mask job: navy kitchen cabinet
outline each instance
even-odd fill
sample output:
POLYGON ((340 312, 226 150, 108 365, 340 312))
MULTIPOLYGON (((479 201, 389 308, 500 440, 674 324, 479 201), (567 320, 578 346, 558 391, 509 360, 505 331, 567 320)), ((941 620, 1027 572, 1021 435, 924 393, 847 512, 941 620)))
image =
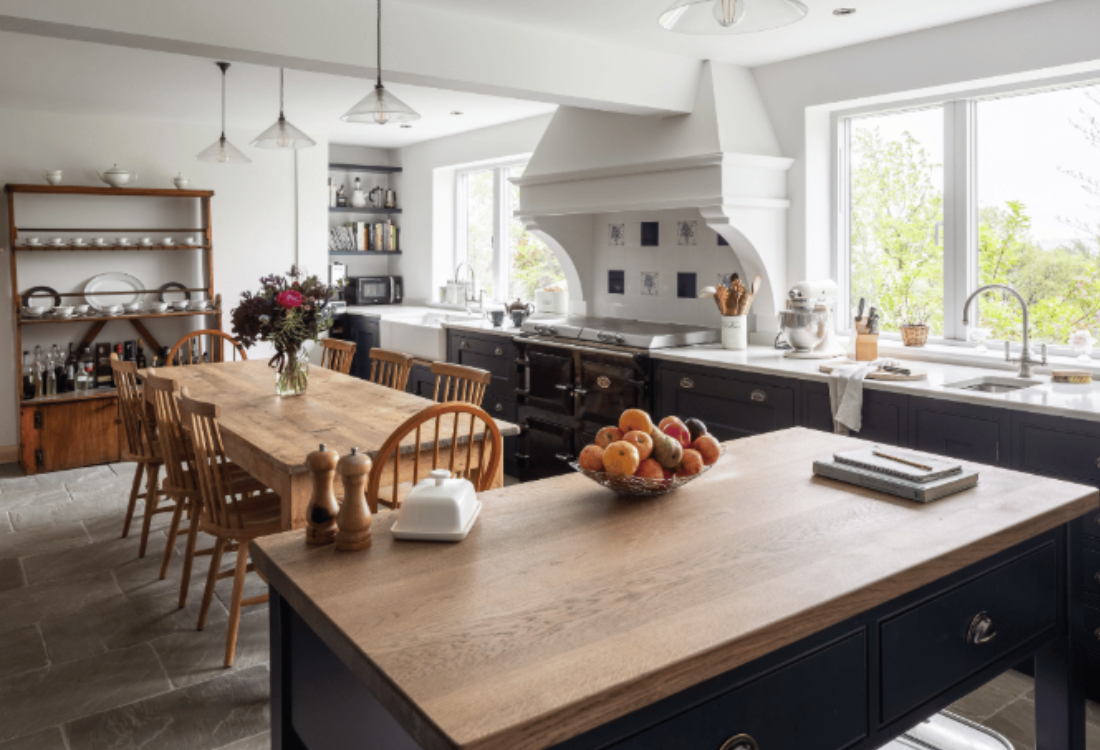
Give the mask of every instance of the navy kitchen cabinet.
MULTIPOLYGON (((517 423, 517 408, 515 395, 517 350, 510 337, 490 334, 479 334, 451 329, 448 333, 448 362, 489 371, 492 377, 482 403, 482 408, 496 419, 517 423)), ((504 472, 512 476, 516 474, 516 457, 518 437, 504 437, 504 472)), ((433 391, 427 394, 426 398, 432 398, 434 391, 434 380, 433 391)))
MULTIPOLYGON (((898 446, 908 445, 908 399, 905 395, 865 389, 861 431, 851 436, 871 441, 898 446)), ((822 431, 833 432, 833 421, 828 384, 814 382, 801 382, 801 426, 822 431)))
POLYGON ((430 364, 417 361, 411 368, 407 388, 408 392, 426 399, 434 399, 435 377, 431 371, 430 364))
POLYGON ((352 376, 367 379, 370 374, 370 350, 380 344, 380 319, 358 315, 344 315, 345 323, 342 327, 343 339, 356 343, 356 348, 350 372, 352 376))
POLYGON ((926 452, 974 462, 1011 468, 1011 461, 1009 422, 1009 411, 1003 408, 988 407, 913 396, 909 398, 909 447, 926 452))
POLYGON ((719 440, 727 440, 784 429, 795 426, 798 382, 790 379, 745 374, 734 371, 681 365, 677 363, 662 362, 657 365, 654 416, 658 418, 673 414, 683 419, 696 418, 702 420, 719 440))

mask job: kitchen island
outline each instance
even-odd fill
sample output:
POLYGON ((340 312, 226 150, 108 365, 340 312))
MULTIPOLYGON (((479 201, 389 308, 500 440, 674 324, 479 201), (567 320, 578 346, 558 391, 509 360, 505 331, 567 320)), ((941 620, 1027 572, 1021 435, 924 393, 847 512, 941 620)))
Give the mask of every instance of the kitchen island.
POLYGON ((747 750, 875 748, 1030 656, 1035 656, 1038 748, 1083 749, 1085 725, 1081 665, 1068 657, 1082 630, 1075 520, 1098 507, 1096 489, 984 466, 978 488, 923 506, 812 476, 812 461, 861 444, 853 439, 794 428, 729 443, 723 461, 689 486, 659 499, 621 499, 577 474, 482 493, 483 514, 467 540, 455 545, 396 542, 388 532, 394 516, 377 517, 372 549, 357 554, 307 546, 300 531, 257 541, 253 560, 271 584, 273 743, 276 748, 484 749, 683 748, 747 750))

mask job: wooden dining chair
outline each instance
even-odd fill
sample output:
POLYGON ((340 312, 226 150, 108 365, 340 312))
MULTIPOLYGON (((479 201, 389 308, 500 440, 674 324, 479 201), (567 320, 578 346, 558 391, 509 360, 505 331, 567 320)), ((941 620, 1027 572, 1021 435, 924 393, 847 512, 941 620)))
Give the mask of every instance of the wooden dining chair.
POLYGON ((431 371, 435 377, 435 388, 433 400, 439 403, 461 401, 481 407, 487 386, 491 383, 492 376, 490 372, 485 370, 442 362, 432 362, 431 371))
MULTIPOLYGON (((189 517, 179 600, 180 608, 186 605, 194 557, 212 554, 213 548, 195 551, 202 507, 192 448, 180 414, 178 396, 181 387, 178 380, 156 376, 156 371, 150 371, 144 382, 145 401, 155 415, 165 470, 165 477, 162 490, 165 496, 173 500, 174 508, 159 577, 166 578, 184 514, 189 517)), ((232 466, 232 476, 235 492, 261 492, 265 487, 237 466, 232 466)))
POLYGON ((204 630, 217 580, 233 576, 224 665, 228 667, 233 665, 238 628, 242 607, 268 602, 268 594, 243 599, 243 588, 247 572, 255 572, 263 578, 248 561, 250 543, 257 538, 282 532, 281 500, 278 495, 267 490, 260 492, 241 492, 233 485, 232 466, 225 453, 218 422, 220 411, 218 405, 192 400, 185 389, 181 394, 179 404, 182 417, 189 430, 202 506, 199 528, 216 539, 199 617, 198 630, 204 630), (237 554, 235 570, 220 572, 222 554, 235 546, 237 554))
POLYGON ((414 357, 403 353, 374 347, 370 351, 371 365, 370 382, 386 386, 401 391, 405 392, 414 357))
POLYGON ((165 366, 173 366, 178 356, 180 365, 202 364, 225 361, 224 348, 227 342, 230 346, 234 362, 238 359, 247 360, 247 355, 243 346, 236 340, 219 330, 213 329, 204 329, 189 333, 176 342, 170 351, 165 366))
POLYGON ((321 366, 325 368, 345 374, 349 374, 353 361, 354 354, 356 350, 356 343, 337 339, 325 338, 320 341, 323 349, 321 366))
POLYGON ((139 558, 145 555, 153 516, 158 513, 172 512, 172 507, 158 508, 158 501, 162 493, 159 487, 160 473, 163 463, 155 428, 155 421, 146 409, 140 388, 137 382, 137 366, 134 362, 120 360, 115 352, 110 357, 110 364, 117 389, 119 420, 122 424, 125 438, 125 448, 122 453, 122 460, 137 463, 122 531, 123 539, 128 536, 138 500, 143 500, 145 506, 139 548, 139 558), (140 492, 143 477, 146 484, 146 492, 140 492))
POLYGON ((479 407, 463 402, 451 402, 431 406, 412 416, 392 433, 375 456, 368 484, 367 499, 371 512, 376 513, 380 504, 397 509, 409 489, 435 469, 446 468, 455 476, 471 479, 478 492, 489 489, 500 468, 503 455, 503 439, 494 419, 479 407), (402 459, 407 466, 411 463, 411 483, 403 483, 402 459))

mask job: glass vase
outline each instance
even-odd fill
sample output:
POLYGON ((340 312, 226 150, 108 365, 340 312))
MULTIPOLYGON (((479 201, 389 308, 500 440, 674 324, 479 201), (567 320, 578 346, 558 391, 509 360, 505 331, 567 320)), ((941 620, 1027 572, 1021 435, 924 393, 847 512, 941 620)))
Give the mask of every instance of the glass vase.
POLYGON ((303 395, 306 391, 308 383, 309 364, 308 354, 303 346, 293 350, 288 350, 281 359, 277 367, 276 378, 276 392, 279 397, 289 397, 303 395))

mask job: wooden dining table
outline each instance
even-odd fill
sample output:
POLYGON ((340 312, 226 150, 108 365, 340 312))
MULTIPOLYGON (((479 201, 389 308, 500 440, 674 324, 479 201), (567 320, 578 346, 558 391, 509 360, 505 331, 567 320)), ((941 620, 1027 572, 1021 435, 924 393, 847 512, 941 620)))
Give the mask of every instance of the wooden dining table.
MULTIPOLYGON (((284 529, 304 528, 311 491, 311 477, 304 459, 322 443, 344 456, 354 448, 374 459, 388 437, 408 419, 435 402, 323 368, 310 367, 307 392, 300 396, 281 398, 275 394, 275 374, 264 359, 141 370, 178 381, 192 398, 220 406, 219 423, 226 455, 282 498, 282 520, 284 529)), ((503 437, 520 434, 518 425, 494 419, 503 437)), ((434 431, 426 429, 420 449, 423 455, 429 455, 434 446, 434 431)), ((495 488, 503 485, 502 461, 491 486, 495 488)), ((474 441, 483 438, 483 429, 479 423, 473 435, 474 441)), ((446 438, 451 432, 446 423, 440 433, 446 438)))

